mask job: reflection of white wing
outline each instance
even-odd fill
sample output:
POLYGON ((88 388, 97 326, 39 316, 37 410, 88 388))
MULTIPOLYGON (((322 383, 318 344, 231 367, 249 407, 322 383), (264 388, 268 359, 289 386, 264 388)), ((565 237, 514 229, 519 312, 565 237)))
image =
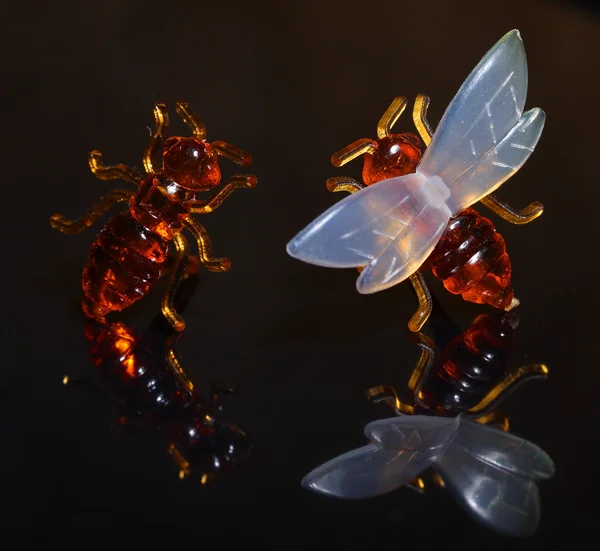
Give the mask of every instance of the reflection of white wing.
POLYGON ((366 266, 357 282, 357 287, 360 293, 372 293, 394 285, 414 273, 432 251, 448 222, 450 213, 444 202, 449 193, 435 178, 427 181, 418 173, 383 181, 347 197, 334 205, 310 224, 288 243, 287 251, 291 256, 310 263, 331 267, 353 267, 366 266))
POLYGON ((446 110, 422 159, 418 171, 429 177, 437 175, 446 183, 452 195, 448 203, 453 214, 475 202, 495 189, 516 171, 524 163, 535 147, 542 131, 545 115, 539 108, 522 115, 527 91, 527 66, 524 48, 519 32, 514 30, 508 33, 491 48, 467 78, 446 110))
POLYGON ((372 440, 371 444, 349 452, 331 460, 309 473, 302 481, 302 486, 319 493, 347 498, 364 498, 377 496, 395 489, 410 481, 435 462, 442 453, 456 430, 458 422, 454 419, 422 416, 406 416, 376 421, 365 426, 365 435, 372 440))
POLYGON ((459 422, 457 418, 449 418, 433 416, 411 415, 378 420, 367 424, 364 430, 365 436, 381 447, 393 450, 413 450, 436 449, 441 454, 456 432, 459 422))
POLYGON ((477 519, 495 530, 516 536, 533 535, 539 522, 540 508, 538 489, 534 480, 551 477, 555 469, 551 460, 539 447, 523 439, 471 421, 462 420, 457 434, 445 453, 438 460, 434 468, 439 471, 447 486, 466 510, 477 519))
POLYGON ((448 488, 471 515, 491 528, 515 536, 531 535, 539 524, 540 512, 539 496, 535 480, 551 477, 554 472, 554 466, 550 458, 538 447, 523 439, 469 420, 461 416, 454 418, 414 415, 378 420, 365 426, 365 435, 371 440, 370 444, 342 455, 322 465, 307 475, 302 482, 303 487, 323 494, 347 498, 368 498, 388 492, 410 481, 430 466, 439 471, 448 488))
POLYGON ((423 452, 413 451, 401 451, 382 449, 372 444, 350 451, 327 462, 306 475, 302 481, 302 487, 323 494, 342 498, 355 499, 374 497, 391 491, 407 483, 432 464, 435 458, 435 452, 427 450, 423 452))

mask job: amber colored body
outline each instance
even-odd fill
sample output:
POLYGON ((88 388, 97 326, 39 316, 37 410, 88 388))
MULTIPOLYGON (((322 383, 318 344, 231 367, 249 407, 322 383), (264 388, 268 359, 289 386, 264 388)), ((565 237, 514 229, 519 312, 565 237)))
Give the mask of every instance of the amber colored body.
POLYGON ((165 358, 164 341, 153 335, 149 338, 137 335, 132 328, 121 322, 103 322, 89 320, 85 332, 91 358, 99 373, 117 399, 128 412, 143 419, 153 427, 160 429, 172 448, 174 444, 187 465, 207 475, 203 481, 227 470, 235 460, 245 455, 250 449, 242 432, 236 426, 218 421, 215 417, 218 404, 211 404, 203 400, 169 364, 165 358))
POLYGON ((151 286, 163 273, 163 266, 167 258, 169 242, 177 232, 182 231, 182 221, 192 213, 185 203, 194 200, 195 192, 209 190, 220 183, 220 172, 216 158, 208 143, 194 138, 171 137, 165 141, 163 157, 163 168, 143 180, 130 202, 128 213, 115 215, 99 234, 90 250, 88 262, 83 271, 82 285, 85 296, 82 305, 87 316, 100 319, 110 312, 123 310, 145 295, 151 286))
POLYGON ((496 316, 479 315, 467 330, 452 340, 441 354, 437 356, 435 363, 421 387, 421 402, 426 408, 445 413, 454 414, 470 409, 480 402, 505 375, 507 368, 512 337, 518 321, 514 313, 511 312, 496 316))
MULTIPOLYGON (((459 294, 468 302, 485 303, 501 309, 508 308, 514 297, 511 282, 511 269, 503 238, 496 231, 491 221, 469 207, 451 219, 441 239, 425 264, 431 268, 434 275, 443 282, 444 287, 453 294, 459 294)), ((376 141, 377 146, 373 152, 364 156, 363 181, 368 185, 387 179, 415 172, 421 157, 421 148, 419 138, 412 133, 391 134, 376 141)))

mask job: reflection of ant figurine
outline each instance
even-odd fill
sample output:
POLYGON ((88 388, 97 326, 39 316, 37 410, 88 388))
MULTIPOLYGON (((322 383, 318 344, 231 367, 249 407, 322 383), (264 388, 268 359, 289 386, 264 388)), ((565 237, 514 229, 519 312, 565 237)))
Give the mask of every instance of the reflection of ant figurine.
POLYGON ((106 195, 80 219, 72 221, 57 213, 50 218, 51 225, 65 234, 78 234, 87 228, 116 203, 129 202, 129 211, 115 215, 98 235, 90 251, 88 263, 83 271, 82 280, 84 295, 82 306, 85 314, 90 318, 103 319, 109 312, 123 310, 146 294, 150 287, 165 271, 169 242, 174 241, 176 252, 176 264, 171 277, 171 282, 162 302, 162 311, 175 330, 182 331, 186 324, 173 306, 173 298, 182 276, 181 258, 187 256, 188 244, 182 232, 185 228, 193 235, 198 245, 200 261, 210 271, 227 271, 231 266, 228 258, 213 258, 208 233, 191 215, 213 212, 235 189, 255 187, 258 179, 252 175, 233 175, 211 200, 196 200, 196 193, 210 190, 219 185, 221 178, 218 156, 223 156, 242 166, 247 166, 253 162, 249 154, 223 141, 207 142, 205 128, 185 102, 176 103, 176 111, 193 131, 193 137, 170 137, 163 143, 162 168, 157 169, 153 160, 168 123, 166 106, 159 102, 154 107, 155 127, 145 151, 143 161, 147 175, 144 179, 137 171, 123 164, 104 166, 100 151, 91 151, 89 158, 90 168, 96 177, 103 180, 122 179, 138 187, 136 192, 126 189, 116 189, 106 195))
POLYGON ((452 340, 434 362, 433 341, 421 333, 415 335, 422 354, 407 384, 414 397, 414 406, 401 402, 392 386, 380 386, 369 389, 366 395, 374 402, 385 402, 392 406, 398 417, 376 421, 367 425, 364 430, 370 444, 341 455, 316 468, 303 479, 302 485, 307 489, 330 496, 358 499, 380 495, 405 485, 423 493, 424 484, 419 475, 431 465, 435 484, 448 488, 471 516, 495 530, 517 536, 530 535, 536 530, 540 515, 539 495, 535 481, 553 476, 554 468, 551 459, 537 446, 508 432, 508 419, 494 411, 499 402, 526 380, 546 377, 548 370, 543 364, 526 365, 513 372, 507 372, 509 342, 518 321, 514 312, 493 316, 479 315, 466 331, 452 340))
MULTIPOLYGON (((168 440, 168 450, 179 468, 179 478, 186 478, 193 472, 198 474, 203 484, 212 481, 219 472, 225 471, 238 459, 249 456, 251 448, 244 432, 234 425, 221 421, 217 418, 220 411, 223 396, 232 392, 233 388, 223 383, 214 384, 208 402, 202 398, 185 371, 176 348, 181 333, 174 333, 169 325, 171 336, 165 338, 164 318, 160 315, 142 335, 138 335, 133 329, 124 323, 90 320, 86 323, 85 335, 88 341, 91 359, 103 381, 108 387, 108 394, 121 410, 125 410, 132 417, 122 416, 118 419, 121 425, 143 425, 158 428, 168 440)), ((71 381, 67 375, 62 381, 66 384, 71 381)))

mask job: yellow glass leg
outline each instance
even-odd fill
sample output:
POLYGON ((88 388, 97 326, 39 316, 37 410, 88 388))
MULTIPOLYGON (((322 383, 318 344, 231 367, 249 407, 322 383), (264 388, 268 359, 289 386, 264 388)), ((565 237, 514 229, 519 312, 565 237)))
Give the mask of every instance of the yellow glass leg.
POLYGON ((250 154, 224 141, 216 141, 211 143, 211 147, 217 152, 217 154, 226 158, 241 166, 249 166, 252 162, 252 158, 250 154))
POLYGON ((115 189, 101 198, 99 202, 95 203, 83 216, 75 220, 70 220, 60 214, 55 214, 50 217, 50 223, 53 228, 69 235, 74 235, 80 233, 89 227, 104 214, 114 205, 121 202, 128 202, 135 192, 127 189, 115 189))
POLYGON ((403 96, 397 96, 392 102, 378 123, 377 128, 377 134, 379 139, 385 138, 385 137, 390 135, 393 126, 405 110, 407 103, 407 98, 403 96))
POLYGON ((153 159, 163 139, 165 130, 168 126, 169 122, 168 114, 166 105, 161 102, 155 103, 153 114, 154 114, 155 124, 148 143, 145 149, 143 159, 143 163, 145 170, 148 174, 153 174, 159 171, 155 168, 153 159))
POLYGON ((414 407, 400 401, 394 388, 389 385, 379 385, 369 388, 365 393, 367 398, 374 404, 385 402, 393 408, 397 414, 414 414, 414 407))
POLYGON ((163 297, 161 307, 163 314, 174 330, 179 332, 185 330, 185 321, 177 312, 174 305, 175 297, 179 286, 185 274, 185 269, 188 257, 188 245, 186 240, 181 233, 176 233, 173 239, 176 251, 176 263, 175 268, 171 273, 170 280, 166 291, 163 297))
POLYGON ((480 200, 481 203, 505 220, 513 224, 521 225, 529 223, 539 217, 543 212, 544 208, 542 203, 536 201, 521 210, 515 210, 505 202, 500 200, 493 194, 489 194, 480 200))
POLYGON ((373 152, 377 147, 377 142, 367 138, 362 138, 343 148, 331 156, 331 163, 338 168, 344 165, 362 154, 373 152))
POLYGON ((239 189, 255 187, 258 181, 257 177, 253 175, 243 175, 239 174, 229 178, 217 195, 216 195, 208 201, 193 201, 186 203, 192 213, 201 214, 205 214, 213 211, 221 205, 234 190, 239 189))
POLYGON ((131 168, 124 164, 111 165, 107 166, 103 163, 102 152, 95 150, 89 154, 88 160, 91 171, 98 179, 107 180, 121 179, 138 186, 142 177, 136 170, 131 168))
POLYGON ((410 280, 414 288, 418 298, 419 304, 418 309, 409 321, 408 326, 410 331, 416 332, 420 330, 426 322, 432 311, 432 300, 431 295, 423 276, 419 270, 410 276, 410 280))
POLYGON ((187 102, 180 101, 176 103, 176 111, 182 119, 190 128, 194 136, 200 140, 205 140, 207 135, 205 126, 198 118, 187 102))
POLYGON ((521 367, 514 372, 510 373, 498 384, 477 404, 468 410, 469 413, 476 413, 481 412, 482 416, 485 410, 493 409, 497 403, 499 398, 503 398, 509 390, 512 392, 519 386, 525 382, 534 379, 543 379, 547 378, 549 371, 546 365, 542 364, 532 364, 521 367))
POLYGON ((218 272, 224 272, 229 270, 231 266, 231 261, 227 258, 215 258, 212 253, 212 248, 210 238, 205 228, 193 218, 189 218, 183 221, 184 227, 190 231, 196 240, 199 252, 199 257, 200 261, 209 271, 218 272))
POLYGON ((327 180, 326 185, 327 189, 332 192, 336 192, 345 191, 349 193, 354 193, 363 189, 365 186, 359 182, 352 178, 348 177, 332 177, 327 180))
POLYGON ((415 339, 421 351, 420 356, 410 377, 407 386, 414 393, 419 393, 424 376, 426 376, 433 362, 435 356, 434 349, 434 343, 428 336, 418 331, 415 335, 415 339))

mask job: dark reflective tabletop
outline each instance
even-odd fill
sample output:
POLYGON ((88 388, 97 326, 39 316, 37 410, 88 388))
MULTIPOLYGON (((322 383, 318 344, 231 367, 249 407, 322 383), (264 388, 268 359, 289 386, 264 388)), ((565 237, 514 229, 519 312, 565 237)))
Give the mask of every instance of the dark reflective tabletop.
MULTIPOLYGON (((598 291, 593 238, 598 234, 598 108, 600 19, 592 3, 560 2, 374 2, 107 2, 14 4, 5 13, 2 24, 4 194, 3 347, 0 406, 3 431, 1 528, 3 535, 28 548, 99 544, 144 548, 153 545, 238 547, 256 544, 275 549, 334 548, 379 548, 385 545, 442 546, 537 545, 576 540, 590 525, 582 518, 593 509, 598 469, 595 460, 598 376, 596 357, 598 291), (407 384, 422 351, 406 326, 418 302, 408 282, 369 296, 355 290, 356 271, 326 269, 302 263, 286 255, 285 243, 311 220, 340 198, 324 189, 330 176, 361 177, 358 160, 339 170, 329 163, 331 154, 359 137, 374 137, 378 118, 394 96, 427 93, 431 98, 429 117, 434 126, 465 77, 494 42, 513 27, 521 30, 530 71, 527 107, 542 106, 548 118, 541 140, 527 164, 498 191, 498 196, 519 209, 538 199, 546 212, 529 225, 511 225, 477 204, 504 237, 512 263, 518 322, 490 388, 506 373, 534 363, 547 365, 549 376, 523 383, 496 410, 508 418, 511 432, 540 446, 554 460, 556 475, 539 483, 543 515, 534 537, 511 539, 477 524, 428 474, 423 494, 406 487, 364 502, 329 499, 300 488, 301 478, 328 459, 365 444, 364 425, 394 413, 385 403, 374 404, 364 393, 379 384, 393 387, 406 404, 414 398, 407 384), (173 105, 186 99, 206 125, 209 140, 225 140, 252 153, 256 189, 236 191, 220 209, 202 218, 217 256, 229 256, 233 268, 226 274, 199 271, 184 314, 188 327, 175 344, 159 329, 133 363, 164 374, 165 343, 175 345, 177 358, 194 386, 194 397, 185 396, 185 380, 161 375, 147 379, 166 385, 163 395, 194 401, 201 410, 165 425, 150 396, 104 374, 124 362, 119 345, 132 354, 156 317, 167 282, 161 279, 144 299, 111 320, 122 324, 119 344, 114 341, 115 326, 91 329, 81 310, 81 271, 94 238, 109 216, 78 236, 66 236, 50 228, 48 217, 56 212, 75 218, 116 185, 93 178, 86 160, 91 149, 102 149, 107 163, 126 163, 140 170, 156 100, 173 105), (219 381, 235 384, 235 393, 213 401, 219 381), (186 476, 186 462, 209 477, 186 476), (203 438, 189 442, 191 425, 203 438), (89 352, 105 335, 110 344, 89 352)), ((499 311, 463 301, 426 273, 435 302, 432 317, 422 330, 440 353, 481 314, 496 316, 499 311)), ((430 400, 453 401, 434 381, 427 388, 430 400)), ((170 133, 189 134, 172 111, 170 133)), ((223 159, 225 178, 241 170, 223 159)), ((400 130, 413 130, 409 115, 397 122, 400 130)))

